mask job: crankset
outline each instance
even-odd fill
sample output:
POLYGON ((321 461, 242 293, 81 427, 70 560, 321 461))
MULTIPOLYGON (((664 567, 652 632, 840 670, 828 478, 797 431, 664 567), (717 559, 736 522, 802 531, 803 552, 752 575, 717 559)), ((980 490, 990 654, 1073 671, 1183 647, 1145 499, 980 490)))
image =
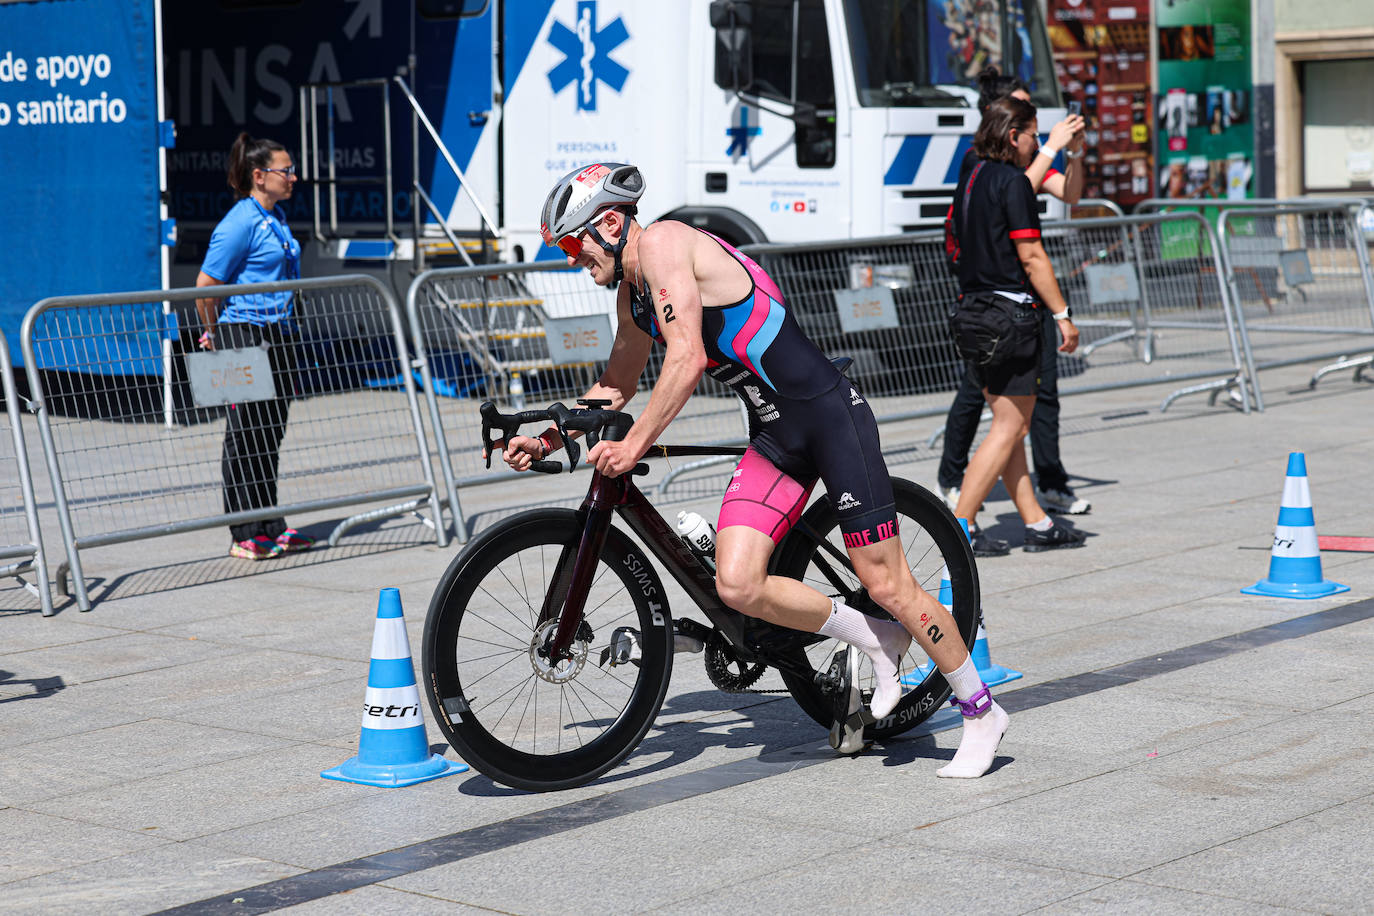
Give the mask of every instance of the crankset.
POLYGON ((719 690, 729 693, 744 692, 759 680, 768 667, 764 664, 747 662, 741 659, 719 630, 711 630, 705 641, 705 669, 711 681, 719 690))

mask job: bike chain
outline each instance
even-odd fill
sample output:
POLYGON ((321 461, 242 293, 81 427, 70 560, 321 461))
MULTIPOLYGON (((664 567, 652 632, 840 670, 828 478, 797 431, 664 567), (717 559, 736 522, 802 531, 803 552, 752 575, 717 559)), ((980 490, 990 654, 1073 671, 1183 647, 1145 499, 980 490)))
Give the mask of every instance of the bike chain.
POLYGON ((739 659, 730 645, 718 630, 712 630, 705 640, 704 657, 705 668, 711 682, 720 690, 727 693, 776 694, 786 693, 786 690, 771 689, 748 689, 762 677, 767 668, 763 663, 749 664, 739 659))

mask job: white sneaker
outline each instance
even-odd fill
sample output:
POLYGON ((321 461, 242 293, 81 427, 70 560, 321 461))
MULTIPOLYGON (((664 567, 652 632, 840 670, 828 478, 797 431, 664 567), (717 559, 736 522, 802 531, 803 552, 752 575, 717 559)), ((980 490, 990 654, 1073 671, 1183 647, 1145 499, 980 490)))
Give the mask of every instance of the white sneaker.
POLYGON ((948 507, 951 512, 955 512, 960 496, 960 487, 956 486, 952 487, 948 487, 938 486, 938 492, 948 507))
POLYGON ((1054 489, 1042 489, 1037 487, 1036 494, 1039 501, 1045 509, 1060 513, 1072 515, 1080 515, 1089 513, 1091 509, 1091 503, 1085 499, 1077 497, 1070 492, 1054 489))

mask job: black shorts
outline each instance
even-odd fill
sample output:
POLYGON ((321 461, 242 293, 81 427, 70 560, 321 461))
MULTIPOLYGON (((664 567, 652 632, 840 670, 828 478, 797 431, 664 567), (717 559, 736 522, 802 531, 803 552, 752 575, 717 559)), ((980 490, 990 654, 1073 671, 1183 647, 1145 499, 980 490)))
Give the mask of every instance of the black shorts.
POLYGON ((808 489, 818 478, 823 481, 837 511, 846 546, 862 546, 897 535, 895 497, 882 453, 876 420, 868 404, 849 379, 843 378, 828 392, 802 402, 777 398, 779 418, 769 423, 756 423, 751 432, 751 447, 781 471, 808 489))
POLYGON ((985 389, 989 394, 1005 396, 1034 396, 1038 389, 1040 370, 1040 356, 1037 347, 1037 353, 1029 358, 988 365, 968 364, 970 374, 981 389, 985 389))

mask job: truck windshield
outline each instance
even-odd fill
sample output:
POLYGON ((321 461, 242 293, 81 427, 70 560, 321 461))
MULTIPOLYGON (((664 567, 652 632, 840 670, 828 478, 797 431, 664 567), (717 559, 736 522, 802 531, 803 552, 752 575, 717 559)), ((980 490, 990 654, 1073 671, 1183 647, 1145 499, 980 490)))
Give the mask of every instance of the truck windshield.
POLYGON ((1031 87, 1032 100, 1039 107, 1059 107, 1060 97, 1043 21, 1036 0, 843 0, 860 104, 875 107, 977 107, 977 74, 990 65, 1017 76, 1031 87))

